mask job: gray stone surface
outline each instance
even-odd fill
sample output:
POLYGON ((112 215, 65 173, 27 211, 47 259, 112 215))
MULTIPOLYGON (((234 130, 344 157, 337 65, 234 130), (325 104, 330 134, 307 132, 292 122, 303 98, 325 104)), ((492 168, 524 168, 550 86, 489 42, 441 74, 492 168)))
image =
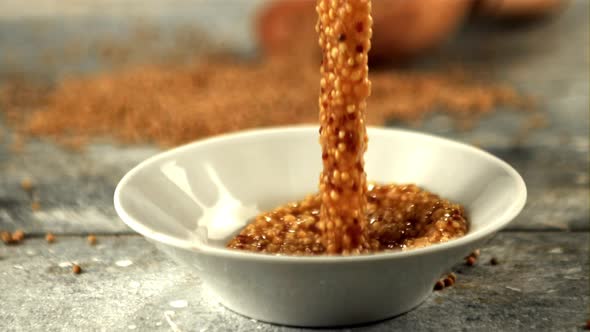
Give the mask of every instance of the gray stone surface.
POLYGON ((130 231, 116 216, 113 206, 113 193, 117 183, 126 172, 142 160, 158 152, 154 147, 136 147, 124 148, 108 145, 94 145, 82 153, 68 152, 46 143, 36 143, 28 146, 26 151, 20 154, 11 153, 7 145, 0 145, 0 228, 13 230, 20 227, 29 233, 41 234, 50 231, 56 233, 122 233, 130 231), (31 210, 31 197, 21 187, 20 183, 23 178, 33 179, 42 209, 36 213, 31 210))
MULTIPOLYGON (((244 318, 225 309, 214 301, 195 274, 173 263, 153 246, 139 236, 111 236, 99 237, 99 244, 93 247, 87 244, 84 237, 58 237, 56 243, 48 244, 42 239, 30 239, 20 246, 0 246, 0 291, 2 302, 0 309, 0 331, 88 331, 92 330, 115 331, 133 330, 182 331, 296 331, 297 329, 280 327, 244 318), (73 275, 68 265, 71 261, 81 265, 84 271, 81 275, 73 275)), ((401 316, 375 324, 353 328, 359 331, 495 330, 502 331, 534 330, 549 331, 576 331, 588 319, 589 291, 589 274, 587 250, 590 243, 589 233, 584 232, 505 232, 498 235, 484 247, 478 264, 472 268, 459 263, 454 269, 459 278, 455 286, 433 294, 417 309, 401 316), (491 257, 497 257, 501 264, 494 267, 488 263, 491 257)))

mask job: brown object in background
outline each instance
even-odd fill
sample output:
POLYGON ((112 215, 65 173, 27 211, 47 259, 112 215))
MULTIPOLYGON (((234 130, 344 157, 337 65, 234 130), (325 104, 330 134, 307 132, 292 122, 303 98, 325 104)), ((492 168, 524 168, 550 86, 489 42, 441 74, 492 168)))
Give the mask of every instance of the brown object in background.
POLYGON ((472 0, 422 0, 418 1, 398 0, 378 0, 373 2, 374 35, 372 49, 370 54, 371 62, 407 61, 420 54, 439 45, 448 39, 461 25, 472 7, 472 0))
POLYGON ((480 15, 500 19, 537 19, 546 17, 557 14, 567 6, 570 0, 477 0, 475 7, 475 12, 480 15))
POLYGON ((316 0, 276 0, 268 3, 260 12, 256 19, 256 31, 259 44, 266 56, 286 56, 299 55, 305 57, 310 56, 320 59, 320 50, 317 44, 317 37, 314 28, 316 20, 315 7, 316 0))
MULTIPOLYGON (((371 63, 382 62, 398 62, 407 61, 417 56, 427 50, 435 47, 445 41, 462 24, 472 5, 472 0, 422 0, 418 1, 398 0, 379 0, 372 2, 373 34, 370 56, 371 63)), ((309 20, 314 17, 315 0, 275 0, 261 10, 256 22, 258 40, 265 54, 270 55, 290 54, 295 51, 300 54, 317 56, 319 51, 313 30, 309 29, 309 20)))
POLYGON ((320 124, 319 131, 323 169, 320 175, 319 186, 321 201, 320 220, 316 225, 320 231, 327 254, 357 254, 369 248, 368 224, 365 214, 367 185, 364 167, 364 154, 367 148, 368 139, 366 129, 367 98, 371 92, 371 83, 369 79, 368 56, 371 46, 372 27, 371 10, 371 1, 350 0, 341 5, 331 0, 319 0, 317 6, 318 20, 316 28, 323 57, 320 72, 320 84, 319 111, 320 124))

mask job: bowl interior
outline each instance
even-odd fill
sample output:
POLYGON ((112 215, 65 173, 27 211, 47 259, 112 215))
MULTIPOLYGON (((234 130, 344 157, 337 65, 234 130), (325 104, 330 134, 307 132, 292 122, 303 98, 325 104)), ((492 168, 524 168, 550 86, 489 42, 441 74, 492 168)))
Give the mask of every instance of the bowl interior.
MULTIPOLYGON (((247 132, 218 137, 177 148, 148 159, 126 175, 117 188, 115 198, 117 211, 128 225, 145 236, 177 246, 194 248, 201 246, 221 247, 256 214, 316 191, 321 164, 317 130, 316 126, 310 127, 279 128, 247 132)), ((367 179, 383 183, 414 183, 443 197, 462 204, 466 207, 470 223, 469 236, 495 231, 507 223, 521 210, 526 198, 526 188, 519 174, 502 161, 478 149, 448 140, 407 131, 370 128, 369 133, 369 145, 366 157, 367 179)))

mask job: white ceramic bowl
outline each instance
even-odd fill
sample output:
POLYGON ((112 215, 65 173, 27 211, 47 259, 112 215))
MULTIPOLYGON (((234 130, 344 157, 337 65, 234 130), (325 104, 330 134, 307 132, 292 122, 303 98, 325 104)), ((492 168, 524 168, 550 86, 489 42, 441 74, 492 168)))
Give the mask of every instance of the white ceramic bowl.
POLYGON ((223 245, 257 213, 316 191, 321 162, 316 126, 265 129, 250 131, 213 138, 183 146, 150 158, 129 172, 120 182, 115 192, 115 208, 124 222, 177 260, 193 268, 227 308, 258 320, 296 326, 335 326, 364 323, 383 319, 403 313, 417 306, 431 293, 434 283, 444 272, 518 215, 526 201, 526 186, 519 174, 506 163, 479 149, 445 139, 407 131, 370 128, 369 133, 369 147, 366 156, 366 169, 370 180, 385 183, 415 183, 446 198, 464 205, 469 216, 470 230, 466 236, 446 243, 414 250, 348 257, 293 257, 258 254, 225 249, 223 245))

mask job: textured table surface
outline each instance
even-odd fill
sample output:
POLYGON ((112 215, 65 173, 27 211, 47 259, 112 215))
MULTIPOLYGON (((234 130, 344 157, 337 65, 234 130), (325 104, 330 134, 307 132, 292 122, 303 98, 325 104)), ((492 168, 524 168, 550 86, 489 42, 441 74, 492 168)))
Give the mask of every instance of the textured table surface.
MULTIPOLYGON (((101 236, 97 245, 91 248, 82 237, 62 236, 51 246, 41 239, 27 240, 24 245, 13 247, 0 247, 0 256, 3 304, 0 310, 0 321, 4 330, 93 330, 116 331, 128 329, 174 331, 175 326, 181 331, 295 331, 300 329, 280 327, 251 320, 230 312, 212 300, 197 276, 174 264, 149 243, 136 236, 101 236), (81 275, 72 275, 69 262, 76 262, 85 268, 81 275)), ((359 327, 352 330, 382 331, 403 330, 411 331, 434 330, 575 330, 587 319, 589 274, 587 249, 590 238, 587 232, 501 232, 483 248, 479 263, 472 267, 461 265, 454 267, 458 277, 456 286, 435 293, 415 310, 401 316, 375 324, 359 327), (491 256, 497 258, 501 264, 493 266, 488 263, 491 256)))
MULTIPOLYGON (((455 266, 459 277, 456 286, 434 294, 417 309, 399 317, 353 330, 386 331, 401 329, 410 331, 443 330, 553 330, 576 331, 590 318, 588 251, 590 243, 589 134, 589 1, 578 0, 562 15, 554 20, 530 27, 494 28, 490 25, 474 23, 438 53, 437 61, 455 59, 485 67, 496 76, 541 99, 540 112, 547 118, 549 126, 532 131, 523 141, 519 133, 527 116, 502 111, 484 119, 470 131, 456 131, 447 117, 439 115, 428 120, 420 130, 476 144, 511 163, 523 176, 529 189, 528 202, 522 214, 483 248, 481 260, 475 267, 455 266), (502 263, 494 267, 487 263, 493 255, 502 263)), ((0 331, 102 330, 225 331, 250 330, 287 331, 291 329, 253 321, 228 311, 213 301, 197 276, 170 261, 139 236, 134 235, 116 216, 111 202, 114 187, 123 174, 137 163, 160 151, 150 146, 91 145, 84 153, 72 153, 47 143, 33 143, 21 154, 12 153, 9 145, 10 129, 2 128, 0 145, 0 230, 23 229, 30 237, 20 246, 0 246, 0 331), (19 186, 24 177, 35 179, 42 207, 40 211, 32 212, 30 197, 19 186), (90 246, 84 241, 87 233, 99 234, 99 245, 90 246), (77 261, 85 270, 81 275, 72 275, 68 265, 77 261), (55 233, 58 241, 50 246, 42 238, 47 231, 55 233)), ((24 33, 21 38, 7 38, 7 31, 18 31, 25 23, 0 14, 0 55, 9 47, 15 52, 15 45, 34 43, 30 33, 24 33)), ((252 49, 245 35, 235 37, 245 44, 238 48, 252 49)), ((252 7, 235 0, 229 8, 252 7)), ((6 64, 0 56, 0 73, 6 72, 6 64)), ((17 2, 13 2, 12 12, 21 10, 17 2)))

